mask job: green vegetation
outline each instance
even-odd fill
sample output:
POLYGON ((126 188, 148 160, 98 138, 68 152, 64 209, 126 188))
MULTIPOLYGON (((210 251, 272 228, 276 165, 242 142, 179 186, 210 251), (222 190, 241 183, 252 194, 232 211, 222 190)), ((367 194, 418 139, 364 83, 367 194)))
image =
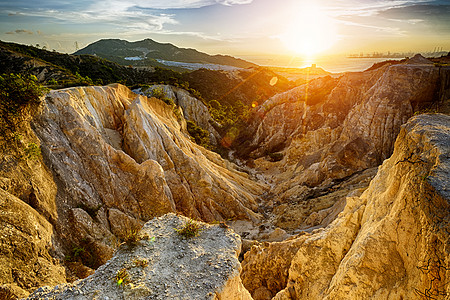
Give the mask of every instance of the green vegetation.
POLYGON ((65 260, 69 262, 78 262, 93 269, 97 269, 101 264, 101 259, 99 258, 99 254, 96 246, 94 241, 88 238, 83 238, 78 242, 73 244, 69 251, 69 255, 66 255, 65 260))
POLYGON ((0 67, 4 72, 17 73, 22 73, 27 72, 35 74, 40 74, 45 68, 47 76, 41 80, 42 83, 50 85, 55 88, 97 84, 101 85, 113 83, 121 83, 131 87, 143 84, 166 82, 171 84, 178 83, 181 78, 181 73, 159 67, 138 69, 127 66, 118 65, 117 63, 92 55, 69 55, 37 48, 36 47, 4 42, 0 41, 0 67), (35 61, 39 62, 36 67, 28 67, 35 61))
POLYGON ((56 79, 52 78, 46 82, 48 83, 46 84, 53 85, 58 85, 58 81, 56 79))
POLYGON ((103 39, 91 44, 84 48, 76 52, 76 54, 95 54, 107 59, 115 61, 124 65, 148 66, 151 63, 157 63, 156 59, 192 63, 201 62, 228 65, 245 68, 250 67, 255 65, 249 62, 229 56, 219 55, 212 56, 193 49, 180 48, 168 43, 159 43, 150 39, 133 42, 129 42, 125 40, 115 39, 103 39), (124 58, 127 57, 141 57, 142 60, 131 61, 124 58), (153 50, 144 55, 143 51, 135 50, 139 48, 153 50))
POLYGON ((208 131, 198 126, 195 122, 191 121, 187 121, 187 128, 188 132, 194 141, 199 145, 204 147, 204 148, 212 150, 213 148, 210 144, 209 133, 208 131))
POLYGON ((165 103, 169 105, 175 105, 174 100, 168 97, 167 97, 162 87, 158 87, 151 90, 151 97, 153 97, 157 98, 161 100, 165 103))
POLYGON ((190 238, 198 236, 202 230, 202 228, 201 224, 192 219, 190 219, 184 223, 180 228, 174 230, 181 236, 185 238, 190 238))
MULTIPOLYGON (((98 56, 104 50, 106 55, 111 55, 117 58, 122 55, 131 56, 142 56, 142 54, 128 52, 120 53, 112 49, 125 49, 128 44, 146 46, 167 47, 149 40, 133 43, 117 40, 106 40, 112 46, 105 48, 100 44, 92 44, 89 48, 97 55, 70 55, 13 43, 0 42, 0 68, 6 72, 44 74, 40 79, 42 83, 54 88, 59 88, 83 85, 104 85, 114 83, 124 84, 131 88, 142 87, 142 91, 154 84, 166 84, 185 89, 194 97, 200 100, 207 106, 214 121, 213 126, 225 138, 221 146, 213 147, 207 137, 206 133, 193 124, 189 124, 189 132, 196 142, 211 150, 224 154, 234 141, 240 134, 241 129, 247 124, 252 105, 258 105, 271 96, 292 87, 291 83, 268 69, 252 67, 248 69, 239 69, 232 73, 202 69, 196 71, 181 73, 158 66, 149 67, 145 66, 133 67, 129 65, 121 65, 98 56), (273 85, 273 78, 277 78, 277 83, 273 85)), ((166 96, 163 90, 155 89, 152 95, 173 106, 173 100, 166 96)), ((231 57, 215 56, 209 58, 226 62, 231 57)), ((179 108, 174 105, 174 112, 178 118, 182 118, 179 108)), ((192 59, 197 60, 198 52, 190 50, 189 55, 193 55, 192 59)), ((164 56, 170 52, 159 53, 164 56)), ((179 49, 172 45, 168 45, 174 49, 179 49)), ((146 61, 154 58, 145 58, 146 61)), ((127 64, 133 63, 127 60, 127 64)))
POLYGON ((86 77, 81 76, 78 72, 75 73, 76 81, 78 84, 79 85, 84 85, 82 86, 89 85, 94 85, 93 81, 92 80, 89 76, 84 76, 86 77))
POLYGON ((37 144, 33 143, 29 143, 27 147, 24 150, 25 153, 27 158, 34 160, 38 159, 40 157, 41 153, 40 147, 37 144))
POLYGON ((218 131, 226 131, 233 126, 237 126, 241 122, 246 122, 249 116, 250 112, 250 106, 244 104, 240 101, 235 102, 233 105, 225 103, 223 105, 216 100, 212 100, 207 103, 207 106, 212 118, 221 126, 221 130, 218 131))
POLYGON ((140 228, 132 228, 127 231, 123 240, 123 244, 124 244, 129 247, 135 247, 141 239, 141 238, 139 235, 140 228))
POLYGON ((135 259, 134 261, 134 265, 137 267, 139 267, 144 268, 148 266, 148 260, 143 258, 139 259, 135 259))
POLYGON ((115 280, 117 284, 117 286, 125 285, 129 283, 130 283, 130 277, 126 268, 121 268, 123 269, 118 270, 115 277, 115 280))
POLYGON ((86 252, 85 248, 81 246, 77 245, 75 246, 73 246, 72 250, 71 255, 66 256, 66 260, 71 261, 76 261, 78 260, 82 258, 80 257, 86 253, 86 252))
POLYGON ((30 115, 38 106, 40 102, 40 98, 47 90, 37 82, 37 78, 33 75, 11 74, 4 74, 0 76, 0 135, 7 140, 15 137, 15 133, 22 122, 26 120, 30 115))

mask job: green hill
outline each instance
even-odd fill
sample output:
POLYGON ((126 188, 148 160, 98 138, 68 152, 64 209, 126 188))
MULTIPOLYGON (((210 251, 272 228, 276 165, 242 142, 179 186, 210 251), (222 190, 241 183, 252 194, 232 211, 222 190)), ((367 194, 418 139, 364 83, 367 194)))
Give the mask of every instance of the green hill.
POLYGON ((99 57, 90 55, 72 55, 59 53, 55 51, 49 51, 30 46, 0 41, 0 67, 1 73, 11 73, 32 74, 37 76, 39 82, 57 87, 64 87, 77 85, 96 84, 100 85, 118 82, 131 86, 146 83, 165 82, 172 81, 176 82, 181 75, 180 73, 160 67, 140 68, 126 67, 99 57))
POLYGON ((125 40, 115 39, 103 39, 89 45, 86 47, 74 53, 75 55, 86 54, 95 55, 118 63, 123 65, 146 66, 153 65, 157 59, 180 62, 191 63, 196 63, 215 64, 231 66, 242 68, 255 67, 256 65, 252 63, 226 55, 211 55, 194 50, 196 49, 181 48, 169 43, 159 43, 151 39, 146 39, 141 41, 129 42, 125 40), (130 60, 131 57, 136 58, 136 60, 130 60))

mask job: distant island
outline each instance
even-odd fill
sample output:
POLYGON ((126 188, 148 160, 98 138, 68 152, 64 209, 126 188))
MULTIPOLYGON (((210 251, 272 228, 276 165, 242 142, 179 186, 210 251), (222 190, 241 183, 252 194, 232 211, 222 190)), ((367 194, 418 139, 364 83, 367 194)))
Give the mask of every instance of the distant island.
MULTIPOLYGON (((393 53, 389 51, 385 53, 384 52, 380 52, 364 53, 362 52, 358 54, 350 54, 346 57, 349 58, 405 58, 414 56, 417 53, 412 51, 408 52, 402 52, 404 53, 397 52, 393 53)), ((444 56, 448 54, 448 51, 443 51, 443 48, 435 48, 434 51, 426 52, 422 53, 423 56, 428 57, 439 57, 444 56)))

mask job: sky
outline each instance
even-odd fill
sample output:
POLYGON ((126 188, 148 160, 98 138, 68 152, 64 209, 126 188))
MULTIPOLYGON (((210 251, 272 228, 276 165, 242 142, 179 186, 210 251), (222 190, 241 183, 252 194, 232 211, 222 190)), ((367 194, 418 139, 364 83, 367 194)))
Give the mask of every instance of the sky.
POLYGON ((170 42, 180 47, 193 48, 212 54, 227 54, 244 57, 254 55, 289 55, 294 54, 307 56, 318 55, 383 52, 432 51, 439 49, 450 51, 450 0, 409 0, 232 0, 79 0, 75 1, 63 0, 0 0, 0 40, 39 46, 51 50, 70 53, 100 39, 117 38, 134 41, 150 38, 160 42, 170 42))

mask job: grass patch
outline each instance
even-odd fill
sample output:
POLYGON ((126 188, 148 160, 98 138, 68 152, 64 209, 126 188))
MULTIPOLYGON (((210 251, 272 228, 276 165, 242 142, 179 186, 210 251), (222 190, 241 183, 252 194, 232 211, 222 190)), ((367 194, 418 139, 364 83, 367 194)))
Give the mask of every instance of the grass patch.
POLYGON ((24 150, 25 153, 27 158, 34 160, 40 159, 39 158, 41 154, 41 150, 39 146, 37 144, 33 143, 29 143, 27 147, 24 150))
POLYGON ((134 260, 134 264, 137 268, 138 267, 144 268, 148 266, 148 261, 149 260, 141 258, 143 259, 136 259, 134 260))
POLYGON ((137 246, 137 245, 141 239, 141 238, 139 235, 140 228, 131 228, 131 229, 127 231, 123 240, 123 243, 121 244, 125 244, 129 248, 137 246))
POLYGON ((180 228, 175 228, 175 231, 181 236, 186 238, 190 238, 194 237, 199 236, 199 235, 203 229, 202 230, 202 225, 198 222, 192 219, 190 219, 184 223, 180 228))
POLYGON ((122 268, 116 273, 115 280, 118 286, 126 285, 126 284, 130 283, 130 277, 126 268, 122 268))
POLYGON ((0 135, 7 141, 14 140, 18 133, 17 133, 21 123, 27 120, 40 103, 40 97, 48 90, 38 83, 36 76, 32 75, 12 74, 4 74, 0 76, 0 135))

